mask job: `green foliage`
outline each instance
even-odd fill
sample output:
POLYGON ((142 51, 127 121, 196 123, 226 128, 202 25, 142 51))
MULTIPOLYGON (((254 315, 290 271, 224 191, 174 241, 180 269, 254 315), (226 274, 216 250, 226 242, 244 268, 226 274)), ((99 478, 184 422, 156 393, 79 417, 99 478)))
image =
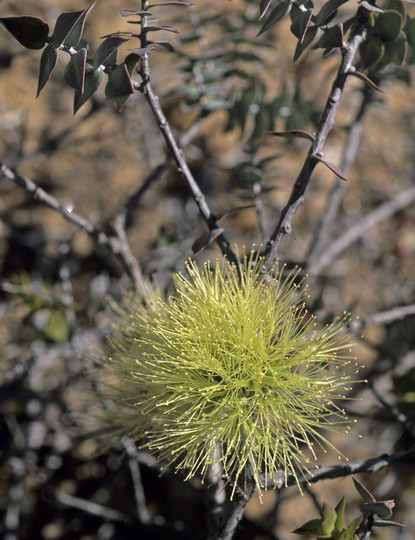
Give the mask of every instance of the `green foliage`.
POLYGON ((370 533, 373 527, 399 526, 403 527, 403 525, 389 520, 392 515, 392 510, 394 506, 394 500, 382 501, 377 501, 374 497, 356 478, 352 476, 355 487, 359 494, 365 501, 361 508, 362 516, 355 518, 345 527, 344 522, 345 499, 343 497, 334 510, 324 503, 321 518, 312 520, 306 523, 301 527, 295 530, 294 533, 304 536, 313 536, 318 540, 322 539, 339 540, 357 540, 367 533, 370 533))
MULTIPOLYGON (((228 129, 239 126, 242 134, 253 140, 272 129, 279 111, 271 99, 266 96, 262 82, 247 65, 260 65, 262 61, 259 49, 263 46, 270 46, 262 36, 288 14, 291 20, 291 31, 297 42, 294 53, 294 62, 311 49, 322 48, 326 53, 342 49, 346 38, 359 14, 343 22, 338 12, 348 0, 329 0, 316 12, 312 2, 296 3, 287 0, 275 3, 270 0, 260 3, 260 18, 240 12, 243 34, 236 34, 225 50, 212 54, 202 51, 199 57, 180 50, 181 57, 187 59, 182 72, 189 75, 185 85, 177 87, 175 93, 187 99, 190 106, 197 106, 207 113, 223 108, 229 111, 228 129), (251 27, 256 27, 258 37, 254 42, 248 35, 251 27)), ((72 55, 64 72, 64 82, 75 90, 74 113, 94 95, 103 80, 100 70, 108 76, 105 93, 121 111, 130 95, 134 93, 133 74, 138 61, 117 64, 117 50, 129 39, 139 40, 141 47, 130 49, 140 56, 160 47, 174 53, 174 46, 166 40, 149 40, 151 34, 161 32, 179 33, 176 28, 168 25, 156 25, 157 17, 153 14, 165 5, 188 7, 190 2, 163 2, 152 4, 149 11, 121 10, 121 16, 132 19, 129 23, 141 27, 141 32, 117 32, 106 36, 91 59, 88 55, 89 46, 83 35, 86 18, 95 5, 95 1, 86 10, 60 13, 50 38, 48 23, 33 16, 1 17, 0 22, 25 47, 36 49, 45 48, 41 58, 37 96, 53 74, 60 50, 72 55)), ((389 0, 384 11, 373 2, 361 3, 361 7, 371 12, 367 36, 360 48, 360 64, 357 71, 359 77, 362 70, 368 73, 361 78, 376 88, 380 81, 397 73, 401 78, 408 77, 400 70, 391 70, 390 66, 401 67, 406 60, 413 63, 415 26, 406 14, 401 2, 389 0)), ((201 22, 203 32, 211 25, 223 25, 223 32, 232 33, 227 18, 207 18, 201 22)), ((305 128, 295 115, 285 120, 287 130, 305 128)), ((182 37, 183 44, 199 39, 196 34, 182 37)), ((214 51, 218 43, 211 43, 210 50, 214 51)))
POLYGON ((25 47, 31 49, 42 49, 47 42, 49 30, 48 24, 41 18, 29 16, 10 17, 0 17, 0 23, 25 47))
POLYGON ((59 297, 53 293, 52 288, 48 283, 41 282, 37 283, 32 283, 29 276, 23 273, 10 281, 3 281, 1 284, 1 289, 17 298, 26 306, 27 310, 26 318, 33 321, 34 327, 36 328, 38 337, 43 335, 48 340, 59 343, 63 343, 67 341, 69 336, 69 325, 64 305, 59 297))

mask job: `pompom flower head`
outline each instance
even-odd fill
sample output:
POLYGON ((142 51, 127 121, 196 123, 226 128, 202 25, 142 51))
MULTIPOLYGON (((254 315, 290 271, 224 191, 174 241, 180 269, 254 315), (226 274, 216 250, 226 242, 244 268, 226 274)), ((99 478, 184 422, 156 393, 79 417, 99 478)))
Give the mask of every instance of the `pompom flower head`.
POLYGON ((238 267, 206 264, 200 270, 193 261, 187 263, 187 275, 177 274, 175 293, 167 299, 155 292, 149 301, 135 295, 126 300, 126 307, 119 311, 120 320, 115 334, 110 343, 110 353, 103 365, 114 370, 119 380, 117 385, 118 399, 126 406, 114 416, 120 429, 161 460, 187 472, 187 479, 199 472, 204 476, 212 464, 219 465, 223 476, 235 486, 250 471, 258 489, 266 488, 269 480, 275 485, 283 476, 303 474, 315 453, 314 445, 334 449, 320 430, 347 431, 347 418, 335 401, 344 398, 357 367, 349 354, 350 342, 344 331, 345 317, 319 329, 314 318, 306 312, 304 287, 298 281, 298 270, 287 274, 276 266, 269 272, 264 272, 260 261, 253 256, 244 258, 238 267))

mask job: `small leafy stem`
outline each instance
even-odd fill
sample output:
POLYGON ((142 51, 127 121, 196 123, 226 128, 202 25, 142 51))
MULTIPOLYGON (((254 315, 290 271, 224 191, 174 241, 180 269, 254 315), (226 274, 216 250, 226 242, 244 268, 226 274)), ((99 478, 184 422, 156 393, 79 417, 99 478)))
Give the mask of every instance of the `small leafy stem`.
MULTIPOLYGON (((157 97, 152 88, 150 80, 150 68, 148 54, 146 51, 141 58, 141 62, 139 72, 142 79, 142 84, 138 87, 145 97, 151 109, 168 148, 171 153, 179 171, 187 184, 198 207, 201 214, 211 231, 219 228, 218 224, 207 203, 204 195, 197 183, 185 159, 183 151, 179 146, 175 138, 157 97)), ((217 238, 217 242, 222 252, 227 258, 230 263, 237 264, 237 258, 223 232, 217 238)), ((141 46, 144 51, 147 47, 147 15, 141 14, 141 46)), ((142 0, 142 12, 147 12, 149 4, 146 0, 142 0)))
POLYGON ((353 62, 357 50, 364 39, 364 35, 370 12, 361 6, 358 11, 358 15, 353 34, 349 42, 344 44, 342 50, 342 61, 322 115, 316 137, 312 143, 302 168, 292 190, 289 200, 282 212, 280 219, 265 248, 263 254, 269 267, 277 259, 279 250, 284 239, 290 233, 293 219, 298 209, 301 205, 313 171, 318 162, 322 161, 327 164, 322 158, 322 150, 328 135, 333 125, 336 113, 345 85, 348 75, 354 71, 353 62))

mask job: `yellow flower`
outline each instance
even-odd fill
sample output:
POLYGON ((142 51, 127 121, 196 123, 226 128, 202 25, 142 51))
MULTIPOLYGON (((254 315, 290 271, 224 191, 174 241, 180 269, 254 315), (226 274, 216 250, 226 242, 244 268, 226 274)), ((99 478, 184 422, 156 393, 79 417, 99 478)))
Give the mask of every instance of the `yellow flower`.
POLYGON ((118 400, 127 406, 117 413, 116 421, 122 432, 130 434, 138 443, 163 461, 187 471, 187 479, 198 473, 205 475, 212 463, 219 463, 224 478, 235 486, 250 471, 259 490, 267 487, 267 478, 276 483, 281 472, 286 476, 303 474, 310 461, 303 453, 307 448, 315 458, 314 444, 335 450, 320 431, 347 431, 347 419, 335 400, 344 399, 356 370, 355 361, 350 359, 350 341, 345 332, 346 316, 318 330, 315 318, 307 313, 304 303, 305 294, 297 271, 286 274, 276 266, 271 272, 264 273, 260 262, 252 255, 243 259, 238 267, 205 264, 201 271, 193 261, 187 263, 187 275, 176 275, 176 291, 168 300, 155 292, 149 301, 135 294, 126 299, 126 307, 119 311, 119 327, 111 341, 109 357, 102 364, 103 369, 112 368, 119 379, 117 386, 118 400))

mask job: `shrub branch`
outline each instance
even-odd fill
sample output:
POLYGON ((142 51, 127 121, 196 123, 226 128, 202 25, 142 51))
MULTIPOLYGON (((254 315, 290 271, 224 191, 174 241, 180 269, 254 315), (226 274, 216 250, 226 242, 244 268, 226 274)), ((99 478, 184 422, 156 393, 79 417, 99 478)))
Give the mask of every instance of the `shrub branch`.
POLYGON ((349 74, 354 71, 353 62, 356 53, 364 38, 365 29, 368 21, 369 13, 366 9, 361 7, 358 11, 357 21, 350 42, 344 44, 342 51, 342 61, 322 115, 318 130, 299 175, 294 185, 288 202, 282 212, 280 219, 263 252, 269 267, 277 260, 279 250, 284 239, 291 232, 292 222, 297 211, 301 205, 313 171, 322 155, 322 150, 328 135, 333 125, 338 106, 349 74))

